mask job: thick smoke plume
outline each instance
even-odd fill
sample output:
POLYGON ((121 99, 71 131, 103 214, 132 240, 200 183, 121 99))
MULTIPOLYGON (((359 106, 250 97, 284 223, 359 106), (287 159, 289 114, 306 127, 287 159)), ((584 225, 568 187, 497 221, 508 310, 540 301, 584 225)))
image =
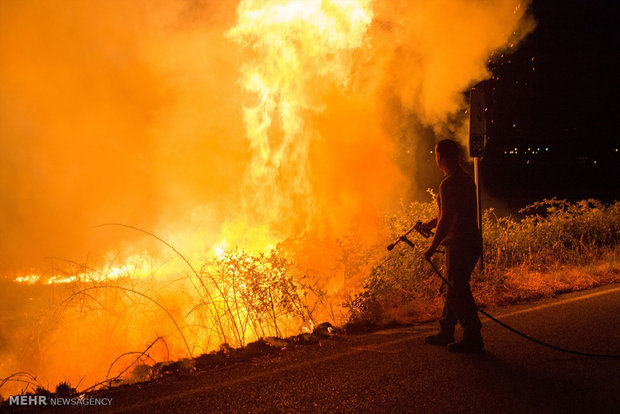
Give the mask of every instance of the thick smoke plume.
MULTIPOLYGON (((372 260, 347 277, 345 258, 383 242, 382 215, 418 191, 413 179, 419 151, 438 137, 464 138, 467 130, 463 91, 489 76, 486 64, 492 52, 514 47, 534 26, 526 12, 528 3, 511 0, 429 0, 407 1, 335 0, 147 0, 64 1, 4 0, 0 3, 0 232, 0 274, 60 274, 66 259, 98 270, 129 257, 152 258, 155 269, 164 247, 142 233, 119 227, 93 228, 101 223, 122 223, 153 231, 193 260, 235 245, 257 254, 281 242, 297 264, 333 292, 364 275, 372 260)), ((37 336, 36 355, 16 352, 22 348, 34 352, 33 336, 19 328, 17 315, 43 313, 51 301, 19 288, 21 293, 6 298, 0 334, 0 347, 6 356, 0 368, 0 377, 27 368, 51 384, 69 378, 74 385, 85 372, 92 384, 120 353, 145 349, 157 333, 168 335, 169 347, 154 346, 152 355, 164 360, 188 354, 166 315, 134 311, 137 305, 154 306, 147 298, 115 288, 101 297, 105 311, 45 315, 50 323, 37 336)), ((187 314, 192 296, 165 283, 166 274, 134 283, 134 288, 151 288, 170 311, 170 318, 187 314)), ((201 342, 197 353, 219 345, 201 342)))
POLYGON ((235 10, 233 2, 103 1, 70 1, 65 2, 29 1, 3 1, 0 7, 0 83, 0 121, 1 151, 0 176, 2 181, 0 261, 1 271, 48 270, 50 257, 89 261, 112 249, 118 252, 123 242, 139 243, 131 232, 91 228, 105 222, 121 222, 170 234, 182 223, 190 223, 196 206, 203 205, 196 227, 209 227, 204 243, 217 236, 219 223, 239 198, 237 185, 243 174, 247 150, 243 135, 237 69, 239 57, 223 33, 234 22, 235 10))
POLYGON ((414 172, 413 154, 424 132, 463 134, 463 122, 446 129, 464 107, 462 91, 489 75, 485 67, 490 52, 516 42, 531 29, 531 22, 523 17, 526 5, 507 0, 489 1, 344 2, 246 1, 186 1, 177 2, 153 1, 71 1, 60 4, 43 1, 3 1, 1 6, 0 128, 2 196, 0 259, 1 271, 49 270, 51 256, 81 261, 96 260, 112 249, 116 253, 145 247, 141 238, 124 230, 96 230, 91 227, 106 222, 122 222, 155 231, 191 251, 207 250, 219 240, 223 225, 234 228, 240 243, 245 238, 238 234, 266 224, 279 239, 306 231, 337 235, 347 231, 351 220, 362 217, 374 220, 379 212, 409 191, 411 177, 400 174, 414 172), (324 20, 341 19, 331 33, 313 15, 257 25, 247 13, 302 6, 317 9, 324 20), (259 70, 281 75, 269 85, 255 85, 241 69, 252 64, 259 70), (261 137, 247 140, 246 122, 262 123, 261 137), (297 104, 273 108, 274 122, 263 120, 268 108, 294 96, 297 104), (260 207, 245 210, 244 225, 237 225, 242 204, 256 205, 260 207), (277 35, 290 42, 266 49, 277 35), (261 95, 260 87, 271 87, 270 95, 261 95), (288 23, 291 35, 281 35, 288 23))

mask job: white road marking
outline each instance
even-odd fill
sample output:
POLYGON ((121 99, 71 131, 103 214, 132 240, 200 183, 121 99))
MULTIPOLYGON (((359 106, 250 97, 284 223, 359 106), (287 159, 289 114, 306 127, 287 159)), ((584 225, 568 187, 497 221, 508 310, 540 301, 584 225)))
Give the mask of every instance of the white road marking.
MULTIPOLYGON (((620 287, 617 288, 606 290, 572 298, 561 300, 555 301, 552 303, 545 304, 532 307, 520 310, 498 315, 492 315, 497 318, 501 319, 517 315, 531 312, 560 305, 574 302, 587 299, 594 297, 616 292, 620 291, 620 287)), ((483 317, 485 322, 489 321, 490 319, 483 317)))

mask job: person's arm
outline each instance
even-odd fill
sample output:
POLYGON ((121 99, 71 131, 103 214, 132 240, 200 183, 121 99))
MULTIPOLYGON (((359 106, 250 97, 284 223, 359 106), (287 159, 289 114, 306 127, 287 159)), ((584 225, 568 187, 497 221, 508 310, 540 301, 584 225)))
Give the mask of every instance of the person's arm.
POLYGON ((453 199, 453 196, 450 191, 446 191, 446 186, 443 182, 439 190, 440 191, 441 205, 440 214, 437 223, 437 228, 431 244, 425 255, 425 257, 428 261, 432 255, 440 244, 446 237, 450 229, 455 216, 456 204, 456 200, 453 199))

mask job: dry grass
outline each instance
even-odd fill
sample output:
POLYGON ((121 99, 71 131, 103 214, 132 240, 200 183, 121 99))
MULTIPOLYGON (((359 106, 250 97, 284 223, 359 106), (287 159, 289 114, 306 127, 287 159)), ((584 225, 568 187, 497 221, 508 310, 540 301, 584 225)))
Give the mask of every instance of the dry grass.
POLYGON ((551 297, 563 293, 591 288, 613 283, 620 283, 620 264, 617 259, 619 251, 615 250, 602 255, 596 263, 586 265, 560 264, 551 267, 544 272, 531 270, 524 266, 508 269, 502 276, 503 284, 479 282, 474 284, 473 288, 478 303, 483 306, 511 304, 535 299, 551 297))
MULTIPOLYGON (((486 210, 483 217, 485 270, 482 274, 477 268, 472 275, 472 289, 481 306, 514 303, 551 296, 559 293, 583 289, 620 281, 618 238, 620 234, 620 201, 606 206, 596 200, 585 200, 575 203, 552 199, 535 203, 521 210, 518 217, 497 217, 493 210, 486 210)), ((374 323, 405 322, 426 320, 437 316, 442 304, 439 295, 440 282, 423 259, 423 253, 429 242, 412 234, 413 249, 403 245, 394 250, 380 266, 375 267, 365 283, 364 290, 348 300, 346 304, 351 313, 351 320, 368 320, 374 323)), ((430 203, 414 203, 402 207, 402 211, 386 220, 395 239, 417 220, 425 221, 436 215, 434 195, 430 203)), ((443 258, 435 258, 440 264, 443 258)))

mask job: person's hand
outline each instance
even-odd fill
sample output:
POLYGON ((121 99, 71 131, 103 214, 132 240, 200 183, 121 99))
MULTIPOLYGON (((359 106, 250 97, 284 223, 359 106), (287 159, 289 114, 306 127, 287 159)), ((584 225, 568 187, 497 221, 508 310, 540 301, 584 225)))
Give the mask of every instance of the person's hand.
POLYGON ((425 260, 430 262, 433 254, 435 253, 436 249, 435 247, 431 245, 424 253, 424 256, 425 260))
POLYGON ((419 225, 421 231, 429 233, 434 227, 432 221, 428 221, 430 222, 422 223, 419 225))

